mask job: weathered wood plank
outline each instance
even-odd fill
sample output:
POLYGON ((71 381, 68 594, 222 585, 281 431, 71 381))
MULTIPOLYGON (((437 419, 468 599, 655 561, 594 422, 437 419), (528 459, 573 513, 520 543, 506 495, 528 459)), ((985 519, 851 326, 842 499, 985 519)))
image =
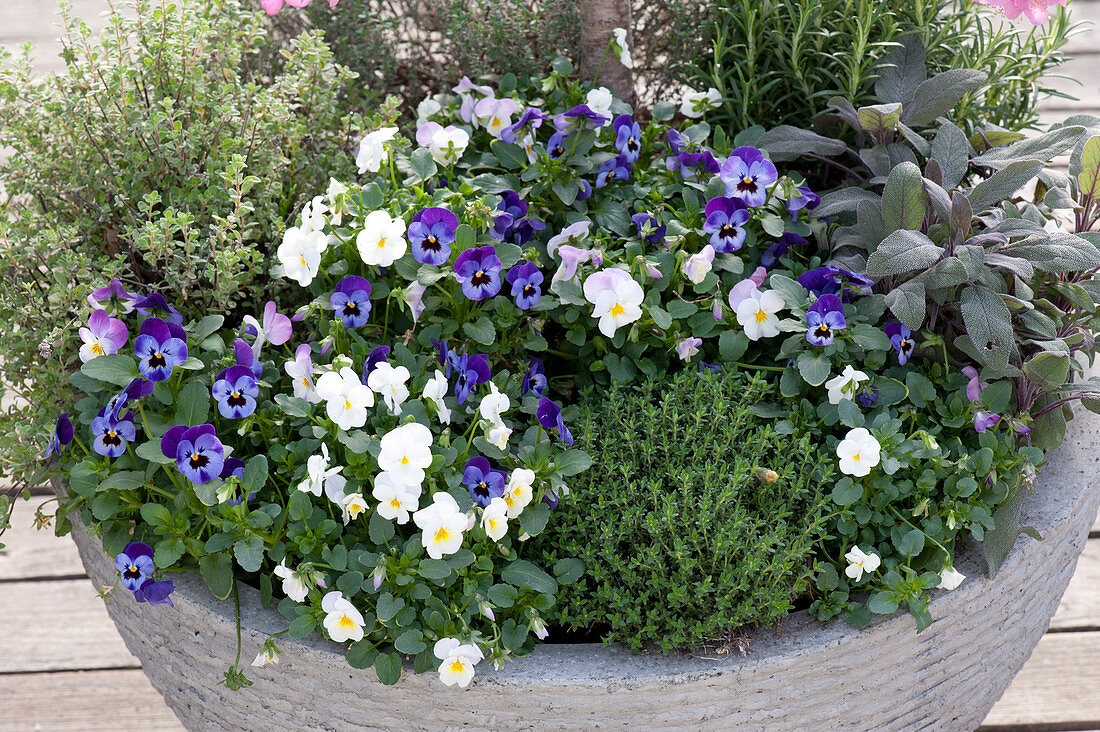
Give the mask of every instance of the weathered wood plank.
MULTIPOLYGON (((1100 78, 1093 72, 1099 59, 1096 52, 1078 55, 1070 59, 1052 75, 1047 80, 1050 88, 1069 95, 1076 99, 1051 99, 1044 105, 1045 111, 1060 110, 1058 111, 1071 110, 1075 113, 1085 109, 1094 109, 1100 106, 1100 78)), ((1095 38, 1095 51, 1100 53, 1100 38, 1095 38)))
MULTIPOLYGON (((86 579, 40 582, 0 582, 0 607, 4 609, 0 627, 0 674, 36 671, 58 671, 115 668, 138 668, 140 663, 126 648, 90 582, 86 579)), ((111 602, 134 602, 129 592, 122 590, 111 602)))
POLYGON ((1075 632, 1071 633, 1049 633, 1043 637, 1023 669, 987 717, 980 729, 990 732, 1000 727, 1021 728, 1028 726, 1041 726, 1045 729, 1100 729, 1100 651, 1100 632, 1075 632))
POLYGON ((39 730, 43 732, 92 732, 109 729, 115 732, 176 732, 184 729, 140 670, 106 670, 96 671, 0 675, 0 696, 3 712, 0 716, 0 732, 23 732, 27 730, 39 730))
MULTIPOLYGON (((1050 625, 1050 629, 1059 631, 1076 630, 1100 630, 1100 538, 1089 540, 1079 560, 1073 577, 1050 625)), ((1100 707, 1100 696, 1096 704, 1100 707)))
POLYGON ((43 500, 32 498, 31 502, 24 502, 20 499, 16 504, 12 519, 12 526, 6 531, 1 539, 6 546, 0 552, 0 582, 18 580, 84 576, 85 572, 79 558, 75 545, 69 537, 55 537, 52 526, 41 531, 34 527, 34 509, 43 500))

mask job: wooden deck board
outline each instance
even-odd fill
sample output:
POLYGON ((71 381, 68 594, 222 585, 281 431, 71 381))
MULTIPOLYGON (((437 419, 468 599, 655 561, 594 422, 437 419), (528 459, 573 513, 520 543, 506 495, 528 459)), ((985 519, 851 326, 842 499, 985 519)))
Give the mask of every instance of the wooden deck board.
POLYGON ((17 501, 12 520, 12 525, 0 539, 6 546, 0 552, 0 581, 23 580, 65 577, 72 578, 86 576, 73 542, 66 537, 60 539, 54 535, 52 526, 41 531, 34 527, 34 511, 44 498, 33 496, 30 502, 17 501))

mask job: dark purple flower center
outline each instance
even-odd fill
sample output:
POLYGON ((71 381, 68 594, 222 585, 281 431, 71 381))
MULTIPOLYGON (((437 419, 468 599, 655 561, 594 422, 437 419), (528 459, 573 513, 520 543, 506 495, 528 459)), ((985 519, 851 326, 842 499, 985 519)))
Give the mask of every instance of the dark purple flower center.
POLYGON ((235 407, 243 407, 246 403, 246 399, 239 391, 233 391, 226 400, 229 405, 235 407))
POLYGON ((737 226, 733 224, 728 223, 720 228, 719 234, 721 238, 732 238, 736 236, 738 231, 737 226))
POLYGON ((132 580, 141 577, 141 572, 135 565, 131 564, 123 573, 123 578, 132 580))
POLYGON ((831 337, 831 328, 826 324, 822 322, 814 331, 814 335, 819 338, 827 338, 831 337))
POLYGON ((158 350, 149 357, 149 366, 154 368, 167 366, 166 360, 162 352, 158 350))
POLYGON ((356 316, 360 313, 360 309, 357 303, 349 300, 344 306, 343 312, 345 316, 356 316))
POLYGON ((754 177, 744 176, 738 184, 737 189, 742 192, 756 193, 757 189, 757 185, 754 177))
POLYGON ((105 445, 114 447, 121 446, 122 441, 115 430, 109 430, 104 435, 102 439, 103 444, 105 445))
POLYGON ((189 459, 190 464, 193 469, 200 469, 207 466, 211 459, 206 455, 198 452, 194 452, 189 459))
POLYGON ((472 284, 479 287, 487 285, 491 282, 490 276, 483 270, 478 270, 471 279, 472 284))
POLYGON ((422 247, 426 250, 436 252, 441 251, 441 246, 435 235, 429 235, 422 244, 422 247))
POLYGON ((522 291, 524 297, 532 297, 535 293, 535 287, 529 284, 525 285, 522 291))
POLYGON ((477 483, 474 488, 474 491, 478 496, 488 498, 490 495, 490 489, 487 483, 483 480, 477 483))

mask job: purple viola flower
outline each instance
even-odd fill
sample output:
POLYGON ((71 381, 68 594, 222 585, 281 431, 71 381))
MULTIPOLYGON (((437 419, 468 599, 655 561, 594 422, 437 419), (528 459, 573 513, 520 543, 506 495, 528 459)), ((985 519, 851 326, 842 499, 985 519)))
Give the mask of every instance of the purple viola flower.
POLYGON ((55 428, 46 452, 43 458, 48 458, 52 455, 61 455, 61 448, 71 443, 74 436, 74 427, 66 411, 58 417, 55 428))
POLYGON ((843 312, 843 304, 840 298, 834 294, 825 294, 818 298, 809 308, 807 312, 807 328, 806 339, 810 344, 818 346, 825 346, 833 343, 836 331, 846 327, 846 322, 843 312))
POLYGON ((996 426, 1000 422, 1001 417, 995 413, 978 410, 975 413, 973 421, 975 431, 982 433, 996 426))
POLYGON ((709 363, 701 360, 698 364, 697 369, 701 374, 704 370, 715 371, 721 371, 721 365, 709 363))
POLYGON ((487 507, 494 498, 503 497, 507 475, 504 471, 492 469, 488 459, 477 455, 466 463, 463 474, 463 483, 467 488, 471 497, 476 504, 482 507, 487 507))
POLYGON ((159 293, 153 293, 140 299, 135 303, 135 307, 138 313, 143 316, 147 316, 154 312, 163 313, 163 319, 171 323, 182 325, 183 319, 178 310, 168 304, 164 296, 159 293))
POLYGON ((444 264, 449 258, 451 251, 450 245, 455 241, 455 232, 459 224, 457 216, 448 209, 440 207, 428 207, 419 210, 413 217, 408 229, 408 239, 416 262, 438 266, 444 264))
POLYGON ((540 397, 544 395, 548 384, 547 378, 545 374, 545 365, 541 359, 533 358, 527 360, 528 368, 524 376, 521 386, 521 398, 530 393, 540 397))
POLYGON ((178 325, 168 323, 156 317, 149 317, 141 324, 138 336, 133 343, 138 360, 139 371, 144 378, 152 382, 159 382, 167 380, 175 367, 182 365, 187 360, 188 354, 186 335, 178 325))
POLYGON ((452 362, 450 356, 451 352, 445 340, 438 340, 431 338, 430 340, 433 347, 436 348, 440 365, 445 371, 445 377, 450 378, 452 367, 452 362))
POLYGON ((500 273, 502 264, 496 253, 495 247, 490 245, 466 250, 459 254, 454 265, 454 270, 461 285, 463 293, 470 301, 481 301, 496 295, 501 290, 500 273))
POLYGON ((580 104, 568 110, 555 116, 554 121, 555 127, 559 132, 567 134, 577 130, 586 128, 593 129, 598 128, 610 121, 608 117, 596 113, 586 104, 580 104))
POLYGON ((629 163, 633 164, 639 159, 641 150, 641 132, 640 125, 628 114, 623 114, 614 119, 613 126, 616 135, 615 148, 629 163))
POLYGON ((128 401, 136 400, 151 395, 155 389, 155 384, 139 377, 135 377, 127 386, 124 392, 128 401))
POLYGON ((680 170, 683 179, 699 179, 702 173, 718 174, 721 169, 721 165, 710 151, 705 150, 698 153, 680 152, 678 158, 679 163, 676 167, 680 170))
POLYGON ((102 303, 114 303, 125 313, 132 312, 140 296, 125 289, 120 281, 113 278, 106 286, 93 290, 87 299, 90 305, 95 309, 99 309, 102 303))
POLYGON ((346 276, 339 281, 330 299, 330 304, 334 308, 337 319, 341 320, 346 327, 355 328, 365 325, 368 321, 371 308, 370 296, 371 288, 369 281, 362 277, 356 276, 346 276))
POLYGON ((848 302, 851 290, 861 294, 870 294, 873 281, 864 276, 853 273, 833 265, 826 265, 809 271, 799 276, 797 280, 807 291, 816 295, 841 293, 843 302, 848 302))
POLYGON ((120 582, 127 589, 135 591, 147 580, 151 577, 155 570, 153 559, 153 549, 148 545, 141 542, 131 542, 115 557, 114 564, 120 575, 120 582))
POLYGON ((632 216, 632 221, 635 225, 640 239, 651 245, 655 245, 659 243, 663 243, 666 230, 666 226, 662 224, 652 215, 645 213, 639 213, 632 216))
POLYGON ((91 427, 93 437, 92 442, 92 447, 95 452, 106 457, 115 458, 125 453, 128 443, 133 441, 136 437, 136 431, 133 421, 133 416, 131 412, 127 412, 120 419, 111 414, 102 414, 94 418, 91 427))
POLYGON ((820 202, 820 197, 807 187, 801 186, 797 188, 797 194, 791 197, 787 203, 787 207, 789 214, 794 221, 797 217, 797 211, 804 209, 810 211, 817 207, 820 202))
POLYGON ((988 384, 980 379, 979 372, 972 366, 967 366, 962 369, 962 373, 968 377, 969 381, 966 388, 967 399, 971 402, 979 401, 982 391, 988 384))
MULTIPOLYGON (((237 478, 238 482, 243 480, 245 465, 244 461, 238 458, 230 457, 225 459, 222 469, 219 476, 222 480, 223 484, 231 477, 237 478)), ((250 503, 258 493, 255 491, 249 493, 247 497, 243 497, 238 490, 233 490, 226 498, 225 502, 229 505, 235 506, 244 503, 250 503)))
POLYGON ((620 155, 615 158, 605 161, 598 170, 594 187, 598 189, 605 187, 609 178, 613 178, 624 181, 629 180, 631 169, 630 163, 625 155, 620 155))
MULTIPOLYGON (((382 362, 388 362, 388 356, 391 350, 389 346, 378 346, 373 349, 364 363, 362 375, 362 382, 366 384, 368 375, 382 362)), ((444 342, 443 346, 445 349, 446 345, 444 342)))
POLYGON ((240 338, 236 338, 234 345, 234 351, 237 365, 247 368, 253 375, 257 379, 261 378, 263 369, 262 365, 256 357, 252 348, 247 342, 240 338))
POLYGON ((687 141, 680 132, 674 129, 670 129, 667 134, 667 139, 671 154, 665 160, 665 165, 668 170, 673 172, 680 169, 681 165, 679 154, 687 145, 687 141))
POLYGON ((250 370, 242 366, 233 366, 221 372, 212 387, 212 396, 216 400, 220 414, 224 417, 231 419, 239 419, 249 416, 256 411, 259 388, 250 370))
POLYGON ((515 221, 527 215, 528 211, 528 204, 516 191, 510 190, 505 190, 500 193, 501 199, 498 205, 497 209, 512 216, 515 221))
POLYGON ((198 484, 206 483, 220 475, 225 461, 223 445, 216 435, 215 428, 210 423, 193 427, 179 426, 173 427, 166 432, 161 441, 162 453, 167 457, 175 460, 178 470, 193 483, 198 484))
POLYGON ((579 183, 580 188, 576 197, 576 201, 583 201, 587 200, 592 196, 593 190, 592 185, 587 181, 580 178, 579 183))
POLYGON ((88 326, 79 328, 78 333, 83 343, 79 350, 79 356, 82 362, 87 362, 99 356, 115 354, 126 344, 129 336, 128 329, 122 320, 110 317, 105 310, 93 310, 88 322, 88 326))
POLYGON ((707 202, 705 210, 706 219, 702 229, 710 235, 709 242, 716 252, 725 253, 739 250, 743 246, 746 236, 745 226, 749 219, 749 211, 742 200, 726 197, 716 197, 707 202))
POLYGON ((855 396, 856 403, 866 408, 870 408, 874 406, 877 401, 878 392, 875 388, 865 387, 862 391, 855 396))
POLYGON ((550 158, 557 159, 565 155, 566 151, 565 147, 568 139, 568 135, 560 132, 555 132, 550 138, 547 144, 547 150, 550 158))
POLYGON ((456 375, 454 394, 459 404, 463 404, 477 385, 489 381, 491 374, 487 356, 481 354, 473 355, 463 354, 457 355, 452 351, 449 355, 449 362, 456 375))
POLYGON ((539 108, 527 106, 516 122, 502 129, 499 139, 510 144, 516 144, 519 139, 529 133, 534 133, 542 124, 546 117, 539 108))
POLYGON ((501 193, 501 200, 498 206, 499 213, 494 217, 494 225, 489 234, 499 240, 510 242, 522 247, 531 240, 536 232, 544 229, 546 224, 536 219, 527 218, 528 204, 515 191, 506 190, 501 193))
POLYGON ((762 205, 766 201, 768 193, 767 188, 778 180, 778 173, 773 163, 765 158, 763 153, 758 149, 750 146, 743 146, 734 149, 721 167, 720 175, 726 186, 726 196, 740 198, 750 207, 762 205))
POLYGON ((570 447, 573 443, 573 437, 564 423, 561 407, 544 395, 539 401, 536 411, 536 417, 541 426, 549 431, 556 429, 561 440, 570 447))
POLYGON ((889 338, 892 345, 897 352, 899 365, 905 365, 908 361, 914 349, 915 345, 910 328, 901 323, 893 322, 885 324, 884 331, 889 338))
POLYGON ((534 306, 539 300, 541 296, 541 285, 544 278, 534 262, 525 262, 511 268, 505 277, 511 286, 511 295, 516 298, 516 304, 522 310, 526 310, 534 306))
POLYGON ((134 590, 134 596, 136 601, 140 603, 146 602, 153 605, 166 603, 173 606, 170 596, 174 590, 174 583, 172 580, 156 581, 150 578, 145 580, 140 587, 134 590))
POLYGON ((766 269, 771 269, 778 261, 779 257, 783 256, 792 245, 803 246, 808 244, 807 240, 797 234, 789 232, 785 232, 781 237, 779 241, 772 243, 762 255, 760 261, 760 265, 766 269))

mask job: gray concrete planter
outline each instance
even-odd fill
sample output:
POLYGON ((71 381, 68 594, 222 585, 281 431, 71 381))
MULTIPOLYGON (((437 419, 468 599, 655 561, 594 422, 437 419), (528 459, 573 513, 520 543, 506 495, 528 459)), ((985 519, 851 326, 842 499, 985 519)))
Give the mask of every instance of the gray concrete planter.
MULTIPOLYGON (((1071 424, 1063 447, 1052 453, 1024 507, 1024 519, 1046 538, 1041 543, 1022 536, 994 582, 985 577, 980 555, 971 549, 957 565, 969 578, 957 591, 937 593, 932 603, 933 625, 918 635, 910 617, 898 615, 861 631, 839 623, 824 626, 802 613, 793 614, 781 627, 751 633, 751 652, 745 657, 635 656, 619 648, 594 645, 548 645, 496 672, 482 664, 470 689, 443 688, 435 673, 405 677, 395 688, 378 685, 371 672, 350 669, 338 647, 322 640, 282 641, 281 664, 247 671, 255 685, 234 693, 216 684, 234 656, 236 629, 232 603, 214 601, 197 573, 176 578, 175 608, 138 605, 123 595, 106 604, 129 649, 141 659, 147 675, 185 725, 194 730, 265 729, 322 730, 606 730, 795 729, 838 730, 901 729, 971 730, 979 724, 1027 659, 1046 628, 1071 577, 1100 502, 1100 417, 1083 411, 1071 424)), ((257 592, 245 587, 241 597, 245 656, 250 660, 266 636, 287 626, 274 610, 262 610, 257 592)), ((94 585, 112 584, 115 569, 98 541, 77 525, 73 534, 94 585)))

